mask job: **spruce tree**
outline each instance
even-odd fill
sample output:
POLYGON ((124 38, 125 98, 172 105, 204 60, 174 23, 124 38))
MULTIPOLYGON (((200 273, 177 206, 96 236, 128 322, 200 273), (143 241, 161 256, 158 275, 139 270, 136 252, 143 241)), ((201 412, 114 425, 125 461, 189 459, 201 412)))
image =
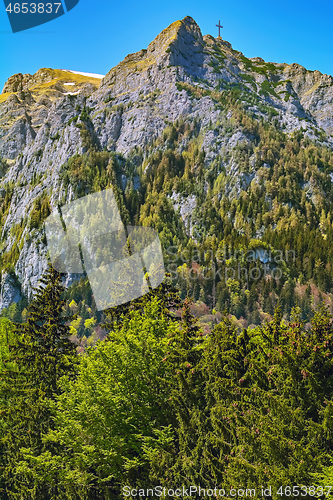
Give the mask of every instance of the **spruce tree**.
POLYGON ((36 485, 28 463, 24 461, 26 456, 36 456, 47 449, 47 445, 43 443, 43 435, 53 428, 53 423, 50 402, 60 393, 59 380, 63 375, 74 376, 76 369, 76 349, 69 339, 69 328, 66 324, 67 318, 63 317, 64 301, 62 297, 64 290, 59 273, 49 266, 36 291, 35 297, 28 309, 27 322, 16 326, 17 340, 8 347, 10 352, 7 365, 4 370, 1 400, 2 412, 6 433, 1 439, 7 456, 4 473, 7 494, 10 499, 29 499, 48 500, 55 492, 50 490, 47 484, 36 485))
MULTIPOLYGON (((191 314, 190 307, 191 303, 190 299, 185 299, 182 311, 180 328, 173 333, 168 342, 169 348, 166 360, 170 375, 169 381, 170 401, 173 410, 175 431, 175 445, 177 452, 177 458, 167 471, 160 472, 163 476, 166 472, 167 483, 170 487, 170 480, 174 486, 178 484, 185 484, 189 478, 195 477, 196 471, 200 469, 200 451, 203 444, 202 440, 203 436, 200 431, 204 425, 205 415, 205 404, 203 392, 202 377, 200 371, 200 365, 204 343, 204 338, 202 330, 198 324, 198 320, 191 314)), ((161 457, 160 463, 166 463, 165 458, 161 457)), ((154 463, 155 474, 158 467, 154 463)), ((166 455, 170 456, 169 450, 166 455)))
POLYGON ((140 310, 143 315, 145 307, 155 298, 159 300, 159 314, 165 314, 170 318, 176 319, 175 311, 182 306, 182 301, 178 295, 178 291, 171 283, 170 275, 166 274, 162 283, 153 290, 149 284, 148 286, 149 292, 136 299, 131 300, 131 301, 109 309, 105 310, 106 319, 105 324, 101 325, 108 330, 112 330, 116 325, 120 327, 125 319, 132 310, 140 310))

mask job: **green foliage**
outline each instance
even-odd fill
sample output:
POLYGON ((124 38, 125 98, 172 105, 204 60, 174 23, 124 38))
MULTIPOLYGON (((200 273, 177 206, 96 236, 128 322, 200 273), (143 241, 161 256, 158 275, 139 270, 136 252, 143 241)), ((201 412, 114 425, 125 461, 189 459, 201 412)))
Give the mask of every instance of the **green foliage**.
POLYGON ((2 372, 9 357, 10 349, 10 345, 14 342, 15 338, 14 333, 14 325, 9 319, 5 318, 0 318, 0 372, 2 372))
POLYGON ((90 488, 98 488, 101 493, 99 498, 118 498, 120 487, 128 484, 143 486, 148 483, 149 470, 144 451, 144 443, 146 439, 154 437, 156 432, 163 429, 170 415, 168 399, 168 388, 165 383, 167 367, 162 361, 166 354, 168 338, 179 327, 163 314, 158 299, 146 303, 143 313, 139 310, 132 310, 124 319, 120 328, 116 328, 110 333, 108 342, 98 343, 94 349, 89 349, 87 355, 81 359, 78 377, 74 382, 64 378, 61 385, 64 392, 57 400, 54 409, 57 415, 55 428, 43 439, 48 443, 61 444, 59 453, 53 454, 46 452, 31 460, 31 465, 42 480, 46 478, 60 491, 67 494, 69 498, 89 498, 90 488))
POLYGON ((44 221, 51 213, 49 197, 45 191, 42 195, 37 198, 34 202, 32 211, 31 211, 29 228, 31 229, 35 228, 39 228, 44 221))
MULTIPOLYGON (((120 111, 120 113, 122 113, 124 109, 124 104, 122 103, 115 105, 114 106, 105 108, 105 112, 107 116, 108 116, 116 112, 120 111)), ((113 100, 112 98, 111 101, 113 100)))
MULTIPOLYGON (((23 323, 26 319, 27 310, 28 302, 27 298, 23 297, 18 303, 14 303, 10 304, 7 308, 4 308, 1 312, 1 318, 6 318, 15 323, 23 323)), ((20 288, 19 280, 16 278, 16 287, 20 288)))
MULTIPOLYGON (((260 489, 262 484, 273 486, 273 500, 278 500, 277 488, 282 486, 321 483, 331 480, 333 384, 333 319, 323 305, 315 311, 310 326, 301 321, 299 308, 293 309, 291 322, 285 323, 279 307, 275 311, 273 319, 264 326, 238 332, 229 316, 225 315, 208 336, 204 336, 196 318, 190 312, 191 302, 185 299, 179 323, 170 313, 170 307, 180 305, 173 291, 165 288, 118 311, 107 340, 87 349, 77 365, 74 349, 68 342, 68 328, 63 324, 60 275, 50 270, 29 310, 27 323, 19 327, 6 320, 0 321, 1 386, 1 424, 3 432, 0 466, 4 472, 0 484, 5 498, 60 499, 120 498, 123 486, 147 488, 157 484, 170 488, 198 484, 205 489, 217 484, 226 491, 235 486, 260 489)), ((239 281, 231 280, 227 282, 233 293, 239 293, 239 281)), ((78 310, 78 303, 72 299, 67 305, 73 312, 78 310)), ((250 246, 257 248, 260 242, 254 240, 250 246)), ((95 322, 87 319, 87 329, 95 322)))
POLYGON ((59 131, 58 131, 55 136, 50 136, 50 139, 53 141, 55 141, 59 139, 60 137, 59 131))
POLYGON ((241 54, 238 56, 240 60, 244 63, 244 67, 246 71, 253 71, 254 65, 252 61, 241 54))
POLYGON ((253 76, 246 73, 243 73, 240 75, 242 79, 246 81, 246 82, 251 84, 253 89, 256 90, 257 86, 256 88, 255 78, 253 76))
POLYGON ((112 331, 116 326, 120 326, 132 310, 138 310, 143 314, 146 306, 149 305, 152 300, 158 301, 159 309, 159 313, 171 318, 174 317, 174 311, 181 306, 181 301, 178 294, 178 290, 173 287, 169 275, 166 275, 164 280, 157 288, 153 289, 149 288, 149 293, 142 296, 129 302, 116 307, 105 310, 106 320, 103 326, 107 329, 112 331))
POLYGON ((4 187, 6 191, 5 196, 1 201, 0 209, 1 225, 2 226, 4 225, 10 206, 10 205, 14 191, 15 183, 13 182, 8 182, 4 187))
POLYGON ((126 162, 120 157, 113 153, 109 153, 106 151, 100 152, 90 151, 89 154, 81 156, 73 156, 62 169, 61 177, 66 187, 71 183, 76 191, 77 197, 85 196, 86 194, 103 190, 112 185, 113 189, 122 218, 124 222, 129 222, 129 215, 125 206, 124 197, 120 184, 120 179, 123 172, 133 176, 133 170, 130 162, 126 162))
POLYGON ((314 473, 311 474, 311 475, 313 479, 313 484, 317 484, 317 491, 320 491, 319 487, 323 489, 323 495, 326 499, 331 497, 330 490, 330 486, 332 485, 333 477, 333 467, 332 462, 333 464, 332 457, 330 459, 330 464, 323 467, 320 472, 314 473))
POLYGON ((75 123, 76 124, 79 118, 79 115, 75 115, 77 116, 73 116, 68 122, 68 126, 69 125, 73 123, 75 123))
POLYGON ((179 91, 186 90, 186 91, 190 98, 200 98, 204 96, 211 96, 212 92, 211 90, 207 89, 203 89, 199 87, 194 86, 187 83, 180 82, 176 82, 176 86, 179 91))
POLYGON ((76 356, 75 346, 69 341, 69 328, 65 324, 66 319, 62 317, 64 302, 61 297, 63 293, 60 274, 50 267, 42 279, 34 300, 28 308, 27 323, 15 326, 16 341, 8 344, 9 356, 3 360, 5 367, 2 372, 1 397, 1 408, 2 422, 5 432, 2 436, 1 441, 5 456, 3 477, 7 496, 12 500, 24 497, 33 499, 48 498, 57 491, 48 482, 36 484, 35 477, 26 461, 49 449, 42 441, 42 435, 53 427, 49 405, 53 398, 61 393, 60 380, 63 375, 73 376, 75 372, 76 356))
POLYGON ((278 99, 280 99, 279 95, 278 95, 272 87, 272 85, 269 81, 265 80, 266 81, 262 82, 260 92, 259 90, 259 95, 262 95, 266 96, 270 94, 271 95, 278 99))
MULTIPOLYGON (((176 431, 179 436, 176 456, 170 455, 169 447, 160 448, 159 460, 163 465, 169 456, 168 467, 159 467, 157 457, 152 463, 154 478, 171 487, 175 487, 181 479, 187 487, 196 483, 209 489, 213 483, 227 490, 235 486, 242 487, 260 488, 262 484, 270 484, 275 492, 272 498, 277 499, 276 491, 279 486, 290 484, 312 484, 311 472, 319 471, 328 461, 328 454, 332 448, 331 415, 333 387, 331 379, 333 344, 333 333, 331 316, 322 308, 315 314, 310 332, 305 329, 299 318, 299 311, 294 311, 294 322, 288 325, 281 320, 281 313, 277 310, 273 320, 265 327, 238 335, 230 320, 226 317, 214 329, 205 343, 200 361, 195 363, 194 373, 196 384, 191 386, 191 405, 186 406, 177 399, 178 425, 176 431)), ((179 389, 179 377, 183 374, 177 370, 174 376, 174 387, 179 389)))

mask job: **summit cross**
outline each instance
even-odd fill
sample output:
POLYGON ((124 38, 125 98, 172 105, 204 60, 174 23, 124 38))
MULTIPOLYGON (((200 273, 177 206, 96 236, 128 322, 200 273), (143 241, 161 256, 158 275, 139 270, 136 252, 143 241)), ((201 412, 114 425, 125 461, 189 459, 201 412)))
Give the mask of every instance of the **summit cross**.
POLYGON ((219 30, 219 34, 218 37, 220 38, 221 37, 220 33, 220 29, 224 27, 220 25, 220 21, 219 19, 219 24, 215 26, 217 26, 219 30))

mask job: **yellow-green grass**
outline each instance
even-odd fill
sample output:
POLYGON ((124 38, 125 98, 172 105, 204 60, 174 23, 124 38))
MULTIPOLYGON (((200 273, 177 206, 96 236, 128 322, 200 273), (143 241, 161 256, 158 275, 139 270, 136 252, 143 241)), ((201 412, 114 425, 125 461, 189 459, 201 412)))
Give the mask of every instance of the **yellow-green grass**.
MULTIPOLYGON (((59 83, 63 84, 66 83, 75 83, 75 86, 71 86, 70 88, 77 91, 77 87, 87 83, 93 84, 97 89, 100 85, 101 79, 93 77, 72 73, 68 71, 57 70, 53 70, 47 69, 51 72, 52 80, 48 82, 35 84, 29 87, 29 91, 33 94, 42 95, 51 90, 52 90, 55 85, 59 83)), ((17 94, 17 92, 8 92, 6 93, 0 94, 0 103, 5 102, 10 95, 17 94)))
POLYGON ((11 94, 12 96, 13 94, 13 92, 9 92, 1 94, 0 95, 0 103, 5 102, 11 94))

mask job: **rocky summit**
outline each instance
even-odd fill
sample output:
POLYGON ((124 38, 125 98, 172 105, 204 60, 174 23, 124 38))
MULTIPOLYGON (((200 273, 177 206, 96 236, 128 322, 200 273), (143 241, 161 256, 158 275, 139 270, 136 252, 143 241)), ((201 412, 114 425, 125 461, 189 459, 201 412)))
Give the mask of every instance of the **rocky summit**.
MULTIPOLYGON (((333 77, 309 70, 297 64, 266 62, 259 57, 249 59, 228 42, 210 35, 203 36, 197 24, 190 16, 173 23, 156 37, 147 48, 129 55, 103 78, 61 69, 42 68, 33 75, 16 74, 8 79, 0 96, 0 124, 1 272, 0 310, 25 296, 30 300, 32 292, 47 265, 47 251, 43 220, 57 207, 97 189, 93 179, 90 185, 84 175, 76 176, 75 161, 98 153, 107 159, 108 169, 114 168, 114 180, 125 198, 129 189, 142 194, 137 206, 143 205, 153 187, 154 179, 149 177, 151 188, 140 191, 150 175, 157 175, 153 155, 170 150, 170 144, 176 144, 174 153, 182 158, 185 170, 180 172, 162 171, 165 178, 204 175, 202 192, 213 199, 237 199, 269 180, 275 164, 274 153, 263 133, 254 130, 255 124, 272 125, 287 138, 292 137, 331 153, 333 142, 333 77), (190 157, 196 147, 200 160, 195 161, 186 175, 186 163, 190 157)), ((200 241, 200 196, 185 183, 180 187, 175 183, 166 188, 166 198, 173 208, 179 234, 183 230, 185 237, 200 241)), ((296 180, 311 204, 322 209, 322 199, 328 191, 327 185, 321 190, 317 176, 296 180)), ((127 208, 129 216, 144 224, 146 215, 127 208)), ((261 225, 249 232, 249 238, 262 237, 261 225)), ((283 205, 297 213, 292 200, 285 199, 283 205)), ((244 230, 238 219, 232 222, 241 235, 244 230)), ((257 209, 253 208, 253 219, 257 217, 257 209)), ((276 221, 271 223, 272 230, 278 225, 276 221)), ((68 284, 76 277, 68 276, 68 284)), ((274 195, 267 201, 274 204, 274 195)))

